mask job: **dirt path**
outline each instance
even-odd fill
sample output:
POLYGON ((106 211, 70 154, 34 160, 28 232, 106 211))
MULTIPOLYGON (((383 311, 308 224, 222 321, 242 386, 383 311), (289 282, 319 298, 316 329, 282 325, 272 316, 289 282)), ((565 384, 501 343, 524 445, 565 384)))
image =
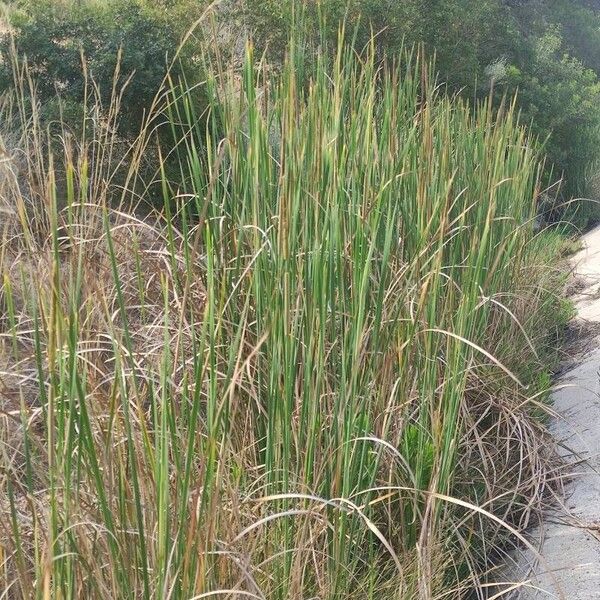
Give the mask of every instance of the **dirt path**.
MULTIPOLYGON (((572 259, 577 273, 578 291, 575 301, 583 330, 595 330, 595 334, 587 340, 574 368, 570 369, 559 382, 554 397, 554 408, 561 417, 552 422, 551 429, 560 446, 561 453, 574 465, 572 480, 567 484, 563 507, 557 507, 546 515, 543 526, 533 534, 543 538, 541 554, 544 560, 533 567, 528 588, 515 593, 514 598, 530 600, 546 598, 563 598, 567 600, 581 600, 600 599, 600 227, 584 236, 585 248, 572 259)), ((531 561, 531 557, 525 557, 522 564, 531 561)))

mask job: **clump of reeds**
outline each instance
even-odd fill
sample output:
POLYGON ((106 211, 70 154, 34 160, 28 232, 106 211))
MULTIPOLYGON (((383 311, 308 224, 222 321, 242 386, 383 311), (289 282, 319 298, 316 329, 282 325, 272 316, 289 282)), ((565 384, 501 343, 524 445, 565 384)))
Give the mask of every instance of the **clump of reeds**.
POLYGON ((537 371, 536 344, 544 323, 524 317, 549 300, 532 246, 539 155, 508 104, 498 115, 486 103, 474 109, 438 93, 430 65, 410 52, 396 65, 379 66, 371 49, 360 56, 342 46, 333 62, 323 58, 307 85, 300 78, 302 56, 291 51, 277 78, 248 51, 242 74, 213 69, 204 89, 210 105, 199 115, 193 90, 177 84, 165 93, 164 111, 178 144, 160 154, 152 136, 152 122, 115 164, 111 122, 118 117, 118 94, 109 116, 90 118, 80 137, 45 135, 33 111, 17 119, 15 157, 23 149, 25 161, 3 163, 3 232, 0 250, 1 291, 0 581, 6 597, 67 598, 456 598, 485 585, 485 556, 510 532, 513 513, 525 521, 546 487, 546 454, 538 447, 541 429, 531 414, 540 407, 530 373, 537 371), (155 151, 165 207, 143 217, 137 215, 140 160, 155 151))

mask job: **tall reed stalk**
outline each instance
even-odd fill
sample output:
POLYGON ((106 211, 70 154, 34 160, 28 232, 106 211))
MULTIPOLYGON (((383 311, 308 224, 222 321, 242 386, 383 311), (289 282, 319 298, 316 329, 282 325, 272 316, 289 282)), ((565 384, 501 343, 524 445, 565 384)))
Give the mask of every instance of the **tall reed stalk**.
MULTIPOLYGON (((278 75, 248 52, 241 72, 213 70, 204 88, 210 106, 198 115, 194 90, 176 84, 167 92, 165 112, 177 143, 168 154, 157 152, 150 126, 115 165, 114 115, 88 121, 81 138, 44 139, 34 115, 21 118, 19 145, 28 149, 26 165, 3 165, 7 220, 0 248, 2 331, 0 354, 4 398, 0 487, 0 576, 5 598, 424 598, 461 597, 476 584, 480 563, 471 552, 490 524, 489 505, 469 508, 476 496, 461 492, 465 477, 486 489, 477 471, 488 440, 472 458, 462 447, 472 425, 464 419, 476 387, 521 400, 527 396, 516 374, 491 354, 500 338, 529 349, 528 330, 499 298, 514 290, 529 265, 539 157, 509 103, 497 115, 487 103, 473 109, 438 92, 432 67, 413 51, 395 65, 378 65, 372 47, 361 56, 342 46, 334 60, 320 59, 308 84, 299 77, 303 58, 292 50, 278 75), (143 219, 127 208, 136 203, 141 162, 156 150, 166 208, 143 219), (116 182, 125 163, 130 175, 116 182)), ((538 302, 537 281, 531 280, 530 303, 538 302)))

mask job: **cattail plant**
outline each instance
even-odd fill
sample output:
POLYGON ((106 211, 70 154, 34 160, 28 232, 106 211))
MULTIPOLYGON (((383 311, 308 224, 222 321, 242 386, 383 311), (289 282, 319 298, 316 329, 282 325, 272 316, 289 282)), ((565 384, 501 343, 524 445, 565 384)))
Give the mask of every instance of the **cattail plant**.
POLYGON ((1 304, 0 586, 5 598, 385 598, 459 598, 480 587, 486 567, 477 555, 482 540, 493 547, 518 529, 494 514, 495 501, 516 481, 526 494, 534 470, 544 484, 542 449, 514 463, 510 483, 486 478, 497 460, 541 433, 526 406, 536 392, 522 373, 522 363, 534 365, 539 322, 521 322, 522 311, 548 302, 541 290, 546 271, 535 262, 533 222, 540 157, 509 102, 498 114, 486 103, 472 108, 439 92, 433 68, 416 50, 382 65, 371 47, 360 54, 342 45, 333 59, 322 56, 307 77, 300 53, 292 50, 277 73, 248 50, 241 72, 208 66, 202 93, 209 105, 198 112, 197 89, 172 81, 139 138, 123 150, 110 122, 118 117, 119 92, 107 117, 87 119, 81 139, 44 133, 36 116, 23 107, 17 130, 28 161, 19 167, 2 162, 3 224, 0 250, 1 304), (160 184, 165 204, 155 211, 135 211, 145 191, 160 184), (155 142, 154 125, 167 122, 177 143, 167 150, 155 142), (158 165, 154 181, 140 181, 142 159, 158 165), (527 438, 498 432, 514 417, 527 438), (37 214, 35 231, 29 227, 31 209, 37 214), (489 408, 502 402, 507 414, 489 408))

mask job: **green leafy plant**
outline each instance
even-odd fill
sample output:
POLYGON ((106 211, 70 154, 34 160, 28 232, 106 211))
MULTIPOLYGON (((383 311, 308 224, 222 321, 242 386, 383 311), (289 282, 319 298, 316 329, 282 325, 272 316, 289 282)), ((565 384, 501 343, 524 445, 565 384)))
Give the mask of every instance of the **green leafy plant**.
MULTIPOLYGON (((166 75, 168 66, 174 59, 180 40, 179 33, 162 11, 141 0, 122 0, 99 3, 86 0, 82 2, 43 0, 21 10, 10 12, 11 31, 3 35, 0 51, 2 55, 2 84, 5 89, 14 85, 12 73, 13 44, 19 54, 26 57, 35 81, 36 99, 41 103, 44 121, 60 120, 69 122, 74 126, 82 121, 75 115, 84 108, 86 94, 90 94, 86 72, 99 88, 101 105, 108 108, 115 89, 122 89, 118 128, 123 135, 135 135, 166 75), (57 100, 57 91, 61 98, 60 105, 57 100)), ((177 78, 179 63, 171 73, 177 78)))

